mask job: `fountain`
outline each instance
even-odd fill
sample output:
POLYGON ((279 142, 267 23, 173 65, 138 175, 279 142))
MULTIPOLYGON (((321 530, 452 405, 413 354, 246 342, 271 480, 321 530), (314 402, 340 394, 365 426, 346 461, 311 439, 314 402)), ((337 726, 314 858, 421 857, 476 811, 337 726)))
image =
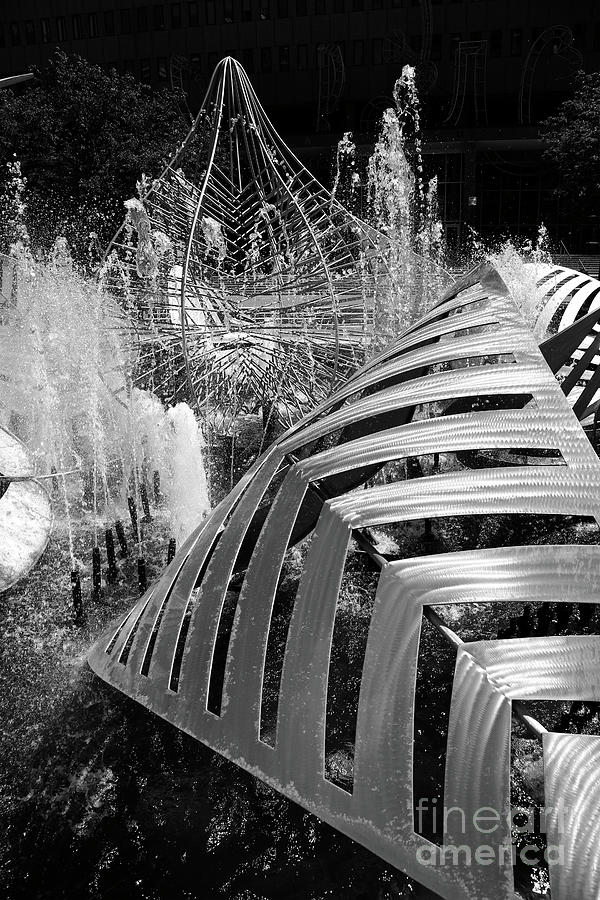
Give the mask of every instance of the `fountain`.
MULTIPOLYGON (((83 621, 81 577, 88 568, 76 552, 74 529, 90 531, 92 546, 92 601, 99 602, 102 590, 100 537, 107 543, 110 580, 118 578, 112 526, 129 509, 136 522, 133 530, 141 582, 144 568, 144 530, 149 520, 149 497, 155 494, 154 483, 160 484, 161 515, 169 522, 170 536, 180 542, 208 509, 201 434, 190 425, 191 412, 184 404, 177 410, 166 411, 156 397, 131 387, 130 372, 132 363, 131 324, 127 314, 105 290, 102 282, 78 273, 64 239, 58 239, 49 255, 42 259, 31 251, 23 218, 26 186, 16 171, 13 188, 16 217, 11 227, 16 238, 0 260, 2 295, 0 331, 0 374, 4 385, 0 408, 0 419, 7 462, 2 474, 12 477, 0 513, 23 497, 22 523, 29 502, 29 519, 27 553, 18 565, 30 565, 46 545, 51 518, 42 481, 52 483, 59 530, 64 526, 70 561, 73 601, 77 620, 83 621), (188 495, 194 511, 181 509, 182 480, 190 478, 194 485, 188 495), (25 473, 35 473, 38 482, 25 482, 25 473), (17 439, 24 442, 32 464, 25 465, 25 448, 17 439), (10 438, 7 427, 18 437, 10 438)), ((17 567, 16 548, 10 551, 7 537, 2 546, 17 567)), ((120 524, 121 547, 126 537, 120 524)), ((6 576, 2 588, 15 580, 6 576)))
MULTIPOLYGON (((574 616, 591 623, 599 564, 596 547, 584 547, 571 530, 565 545, 514 526, 512 546, 502 547, 504 519, 600 517, 595 492, 600 466, 571 410, 595 417, 596 392, 561 390, 549 371, 596 362, 594 285, 578 284, 587 295, 574 298, 564 272, 515 265, 481 266, 438 297, 444 274, 434 183, 424 183, 413 72, 405 68, 364 178, 348 134, 340 147, 334 197, 329 197, 278 141, 239 67, 227 60, 210 89, 222 102, 226 84, 244 93, 245 120, 235 117, 225 101, 209 112, 221 140, 258 142, 269 177, 232 181, 216 148, 209 179, 195 181, 185 159, 200 123, 157 183, 142 182, 97 281, 79 275, 62 240, 44 261, 28 250, 25 233, 2 261, 6 404, 0 416, 24 437, 38 477, 52 487, 58 521, 69 542, 75 621, 103 605, 102 539, 112 584, 131 559, 141 598, 96 641, 89 662, 100 677, 448 900, 513 895, 513 873, 501 850, 512 838, 505 819, 487 841, 499 857, 492 867, 478 864, 476 832, 429 835, 417 825, 422 729, 423 684, 419 685, 419 641, 431 650, 429 628, 456 653, 443 803, 474 815, 486 805, 509 810, 511 712, 539 743, 546 771, 547 807, 559 807, 573 771, 595 771, 596 739, 566 734, 576 710, 563 727, 546 730, 517 699, 599 701, 595 636, 563 634, 574 616), (242 415, 257 408, 292 425, 270 445, 219 506, 208 512, 203 425, 241 432, 242 415), (460 638, 460 626, 469 606, 510 608, 530 601, 490 642, 460 638), (435 866, 459 842, 474 856, 475 865, 435 866), (367 188, 367 223, 342 207, 367 188), (292 353, 290 371, 273 373, 272 358, 283 349, 292 353), (91 568, 78 551, 82 528, 92 536, 91 568), (241 250, 234 239, 236 216, 245 215, 241 250), (152 554, 169 565, 157 580, 152 573, 152 554), (164 523, 159 554, 151 539, 156 523, 164 523), (89 606, 82 576, 89 573, 92 592, 89 606), (255 187, 250 214, 241 200, 255 187)), ((584 884, 576 847, 596 847, 595 791, 590 788, 577 798, 564 841, 565 869, 550 872, 554 896, 596 897, 595 867, 584 884)), ((76 777, 68 770, 69 789, 85 795, 83 819, 101 821, 116 779, 115 747, 129 749, 125 728, 89 758, 78 747, 76 777)), ((141 773, 144 816, 152 792, 145 751, 168 740, 164 731, 123 768, 141 773)), ((119 855, 119 837, 101 847, 94 891, 119 855)), ((119 821, 135 822, 135 789, 115 801, 119 821)), ((147 894, 161 865, 154 865, 135 885, 147 894)), ((425 687, 431 689, 439 656, 430 652, 425 687)), ((561 840, 558 821, 549 815, 549 836, 561 840)), ((143 839, 130 827, 143 861, 143 839)), ((218 817, 211 840, 221 840, 218 817)))

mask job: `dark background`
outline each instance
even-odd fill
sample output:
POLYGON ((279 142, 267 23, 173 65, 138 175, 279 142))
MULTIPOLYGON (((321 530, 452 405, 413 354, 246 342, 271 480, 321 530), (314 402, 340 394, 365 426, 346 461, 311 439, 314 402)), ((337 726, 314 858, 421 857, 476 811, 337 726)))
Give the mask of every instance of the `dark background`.
POLYGON ((583 221, 554 194, 557 177, 545 159, 537 125, 570 91, 575 71, 600 69, 600 12, 597 0, 567 3, 556 0, 202 0, 156 3, 122 0, 3 0, 0 24, 0 75, 14 75, 44 63, 57 46, 118 71, 129 71, 147 84, 184 86, 191 111, 197 111, 215 63, 226 54, 236 57, 246 68, 265 107, 279 131, 307 165, 325 182, 330 182, 333 149, 344 131, 351 130, 361 153, 369 153, 382 109, 390 105, 394 83, 405 63, 416 65, 421 88, 428 169, 438 174, 441 212, 450 248, 460 244, 470 223, 486 238, 505 234, 531 238, 543 220, 559 252, 596 253, 599 234, 593 216, 583 221))

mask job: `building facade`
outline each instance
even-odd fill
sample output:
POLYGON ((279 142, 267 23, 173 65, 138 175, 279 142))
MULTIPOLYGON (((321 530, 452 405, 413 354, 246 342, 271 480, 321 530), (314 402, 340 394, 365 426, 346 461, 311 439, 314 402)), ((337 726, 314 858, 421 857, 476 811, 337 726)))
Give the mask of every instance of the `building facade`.
POLYGON ((553 193, 556 176, 543 160, 537 125, 567 93, 576 70, 600 69, 600 5, 594 0, 566 4, 560 0, 222 0, 186 0, 158 3, 122 0, 3 0, 0 21, 0 75, 13 75, 43 64, 56 47, 81 54, 92 62, 130 72, 148 84, 182 86, 193 110, 198 108, 215 64, 224 55, 234 55, 246 68, 269 115, 288 142, 325 179, 330 174, 332 149, 344 131, 352 131, 357 144, 367 153, 383 109, 391 104, 394 84, 406 62, 416 67, 423 104, 427 154, 431 170, 438 173, 441 210, 450 241, 459 245, 469 224, 486 235, 506 233, 531 236, 543 220, 555 240, 573 252, 595 252, 596 224, 569 221, 553 193))

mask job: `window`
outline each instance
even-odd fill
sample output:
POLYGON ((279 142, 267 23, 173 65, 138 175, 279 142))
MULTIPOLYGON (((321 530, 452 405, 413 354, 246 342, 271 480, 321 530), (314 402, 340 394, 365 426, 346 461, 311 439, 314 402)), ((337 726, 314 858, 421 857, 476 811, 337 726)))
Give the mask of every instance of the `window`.
POLYGON ((288 0, 278 0, 277 9, 277 13, 279 18, 287 18, 289 14, 288 4, 288 0))
POLYGON ((142 59, 140 65, 141 77, 141 81, 146 84, 149 84, 151 81, 151 63, 150 59, 142 59))
POLYGON ((167 61, 166 57, 159 57, 157 61, 157 69, 158 79, 161 81, 166 81, 168 76, 167 61))
MULTIPOLYGON (((56 17, 56 27, 57 41, 61 42, 66 40, 66 20, 64 16, 56 17)), ((30 42, 28 39, 28 43, 30 42)))
POLYGON ((206 23, 213 26, 216 22, 216 13, 215 0, 206 0, 206 23))
POLYGON ((327 10, 327 5, 326 0, 315 0, 315 14, 322 15, 326 14, 327 10))
POLYGON ((123 9, 120 14, 121 28, 121 32, 124 34, 131 34, 131 9, 123 9))
MULTIPOLYGON (((21 41, 19 23, 15 21, 10 23, 10 32, 11 46, 15 47, 20 45, 21 41)), ((47 21, 49 27, 49 20, 45 20, 47 21)))
POLYGON ((153 24, 154 30, 165 30, 165 20, 164 7, 161 3, 160 5, 154 5, 153 10, 153 24))
POLYGON ((95 38, 99 36, 99 28, 98 13, 90 13, 88 17, 89 29, 89 35, 91 38, 95 38))
POLYGON ((242 51, 242 64, 245 70, 249 73, 254 73, 254 52, 252 48, 247 48, 242 51))
POLYGON ((136 17, 136 24, 138 32, 146 32, 148 29, 148 11, 147 7, 143 6, 137 8, 136 17))
POLYGON ((171 6, 171 28, 176 29, 180 28, 182 24, 181 13, 181 3, 172 3, 171 6))
POLYGON ((267 72, 267 73, 272 71, 272 51, 270 46, 260 48, 260 67, 262 72, 267 72))
POLYGON ((522 52, 522 29, 511 29, 510 34, 510 56, 520 56, 522 52))
POLYGON ((197 76, 201 71, 201 58, 200 54, 191 54, 190 58, 191 70, 192 74, 197 76))
POLYGON ((297 70, 306 70, 308 66, 308 46, 305 44, 301 44, 297 46, 297 70))
POLYGON ((210 51, 207 58, 208 64, 208 69, 211 76, 216 66, 219 61, 219 54, 215 51, 210 51))
POLYGON ((271 18, 270 0, 260 0, 260 20, 267 20, 271 18))
POLYGON ((282 71, 289 71, 290 65, 290 54, 288 45, 283 45, 279 47, 279 69, 282 71))
POLYGON ((334 0, 334 12, 337 13, 341 13, 345 12, 345 0, 334 0))
POLYGON ((114 36, 115 32, 115 21, 114 12, 111 10, 104 12, 104 31, 105 35, 110 36, 114 36))
POLYGON ((31 20, 25 21, 25 34, 26 42, 29 46, 35 43, 35 23, 31 20))
POLYGON ((229 24, 233 23, 233 0, 225 0, 224 5, 224 18, 225 22, 229 24))
MULTIPOLYGON (((72 16, 72 27, 73 37, 76 41, 82 38, 82 19, 81 15, 77 14, 72 16)), ((44 40, 43 33, 43 26, 42 29, 42 37, 44 40)))
POLYGON ((586 25, 582 23, 579 23, 572 26, 572 30, 576 46, 578 50, 586 49, 586 43, 587 29, 586 25))
POLYGON ((189 26, 194 27, 199 25, 199 19, 198 2, 188 2, 188 22, 189 26))
POLYGON ((363 11, 364 9, 364 0, 352 0, 352 10, 355 11, 363 11))
POLYGON ((242 0, 242 4, 241 15, 242 22, 248 22, 252 20, 252 0, 242 0))
POLYGON ((296 12, 297 16, 307 16, 307 0, 296 0, 296 12))
POLYGON ((491 31, 489 40, 490 56, 497 58, 502 55, 502 31, 498 29, 491 31))
POLYGON ((374 38, 372 42, 372 57, 374 65, 381 65, 383 62, 383 39, 379 38, 374 38))
POLYGON ((383 7, 383 0, 372 0, 372 5, 373 9, 382 9, 383 7))
POLYGON ((358 66, 363 65, 364 61, 364 40, 359 39, 353 41, 353 65, 358 66))

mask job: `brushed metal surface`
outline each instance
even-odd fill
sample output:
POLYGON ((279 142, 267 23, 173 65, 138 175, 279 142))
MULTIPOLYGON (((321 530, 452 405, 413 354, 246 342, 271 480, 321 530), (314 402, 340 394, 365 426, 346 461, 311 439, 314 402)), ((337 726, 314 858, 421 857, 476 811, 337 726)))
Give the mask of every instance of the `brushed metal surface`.
MULTIPOLYGON (((441 865, 445 850, 458 842, 474 852, 483 841, 471 818, 480 806, 509 814, 510 712, 516 698, 599 699, 598 638, 570 637, 463 643, 458 652, 449 727, 445 806, 459 806, 472 821, 463 834, 450 824, 441 849, 413 830, 413 746, 417 660, 424 607, 481 602, 597 602, 600 547, 577 545, 540 545, 464 551, 383 562, 377 586, 360 687, 352 790, 345 790, 325 778, 325 739, 328 679, 335 614, 343 571, 356 529, 401 524, 416 519, 496 513, 600 516, 600 463, 515 302, 491 266, 482 266, 450 290, 442 302, 389 349, 274 443, 184 547, 114 641, 115 625, 93 645, 88 661, 97 674, 179 728, 191 734, 448 900, 502 900, 515 897, 510 856, 492 865, 441 865), (261 741, 260 718, 267 640, 282 564, 295 521, 308 496, 321 498, 289 625, 281 682, 274 744, 261 741), (561 463, 456 470, 374 486, 339 487, 351 470, 376 471, 389 460, 468 449, 525 447, 557 450, 561 463), (265 522, 258 531, 237 603, 227 658, 220 716, 206 708, 216 635, 234 563, 271 484, 277 486, 265 522), (482 394, 530 397, 521 407, 441 415, 441 406, 430 408, 430 417, 419 418, 420 405, 482 394), (162 606, 163 612, 147 676, 139 671, 162 606), (125 665, 118 657, 139 612, 142 616, 125 665), (337 445, 325 450, 312 443, 340 431, 337 445), (466 368, 451 368, 455 359, 474 359, 466 368), (439 864, 421 864, 423 847, 439 864), (180 668, 176 691, 169 676, 175 664, 180 668), (497 361, 508 352, 515 362, 497 361), (189 620, 184 652, 180 644, 189 620)), ((578 874, 578 900, 597 898, 596 879, 578 874)), ((483 839, 497 851, 511 838, 505 825, 483 839)), ((559 765, 550 787, 552 803, 561 793, 559 765)), ((582 815, 572 821, 588 840, 582 815)), ((574 849, 569 866, 578 868, 574 849)))

